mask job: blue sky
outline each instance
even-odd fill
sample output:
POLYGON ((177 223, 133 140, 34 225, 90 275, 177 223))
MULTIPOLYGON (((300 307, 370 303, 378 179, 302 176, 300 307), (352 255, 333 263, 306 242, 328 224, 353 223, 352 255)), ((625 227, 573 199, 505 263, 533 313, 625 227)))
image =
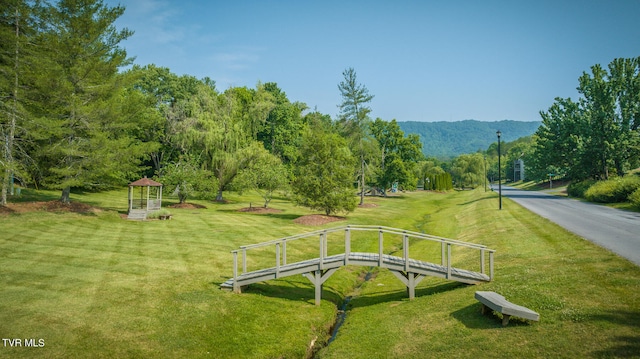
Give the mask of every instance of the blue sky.
POLYGON ((403 121, 458 121, 469 119, 484 121, 514 120, 521 121, 540 121, 539 111, 548 109, 557 97, 577 97, 578 76, 595 64, 608 65, 615 57, 640 57, 640 0, 522 1, 325 1, 164 0, 106 0, 105 4, 126 6, 126 12, 115 24, 133 30, 135 34, 121 44, 139 65, 153 64, 169 68, 171 72, 215 79, 219 91, 234 86, 254 87, 259 82, 276 82, 292 101, 304 102, 312 109, 335 116, 341 99, 337 86, 346 67, 354 67, 360 82, 375 96, 370 104, 372 118, 403 121))

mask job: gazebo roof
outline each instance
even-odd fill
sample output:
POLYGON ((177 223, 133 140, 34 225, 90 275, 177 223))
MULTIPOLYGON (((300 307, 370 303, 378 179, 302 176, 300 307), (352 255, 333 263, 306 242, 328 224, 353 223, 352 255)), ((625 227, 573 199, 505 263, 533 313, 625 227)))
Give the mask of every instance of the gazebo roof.
POLYGON ((146 177, 140 179, 130 183, 129 186, 146 186, 159 187, 164 186, 160 183, 152 180, 146 177))

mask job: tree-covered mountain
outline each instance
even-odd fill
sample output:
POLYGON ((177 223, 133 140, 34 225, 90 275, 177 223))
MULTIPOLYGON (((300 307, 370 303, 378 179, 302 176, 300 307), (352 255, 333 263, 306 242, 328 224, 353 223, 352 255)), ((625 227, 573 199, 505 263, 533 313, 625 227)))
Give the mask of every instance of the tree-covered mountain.
POLYGON ((446 158, 454 157, 461 154, 477 152, 479 150, 486 150, 491 143, 497 142, 497 130, 501 131, 502 135, 501 140, 508 142, 534 134, 540 125, 539 121, 524 122, 509 120, 486 122, 474 120, 465 120, 456 122, 418 122, 414 121, 398 122, 399 126, 405 134, 415 133, 419 136, 423 146, 423 152, 427 157, 446 158))

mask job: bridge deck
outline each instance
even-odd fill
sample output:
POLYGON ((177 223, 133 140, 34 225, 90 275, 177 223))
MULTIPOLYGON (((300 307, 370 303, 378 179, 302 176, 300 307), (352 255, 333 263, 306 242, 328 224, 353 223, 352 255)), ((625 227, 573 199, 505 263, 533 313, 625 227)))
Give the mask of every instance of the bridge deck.
MULTIPOLYGON (((312 259, 245 273, 237 276, 237 285, 242 287, 254 283, 321 270, 326 270, 340 267, 346 265, 377 266, 399 272, 408 272, 420 275, 440 277, 469 284, 473 284, 490 281, 490 277, 481 273, 452 267, 449 275, 448 267, 418 260, 410 259, 406 269, 404 259, 400 257, 382 254, 382 265, 380 266, 379 254, 354 252, 346 258, 346 254, 341 254, 325 257, 321 265, 320 258, 312 259)), ((233 289, 235 280, 232 278, 221 284, 221 288, 233 289)))

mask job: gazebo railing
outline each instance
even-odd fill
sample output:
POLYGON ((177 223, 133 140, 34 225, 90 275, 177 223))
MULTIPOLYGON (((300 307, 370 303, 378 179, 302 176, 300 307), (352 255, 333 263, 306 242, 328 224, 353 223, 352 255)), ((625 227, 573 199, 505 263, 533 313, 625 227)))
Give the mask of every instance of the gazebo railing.
POLYGON ((154 200, 150 199, 149 201, 148 199, 148 206, 147 210, 160 210, 162 201, 163 200, 159 199, 154 200))

